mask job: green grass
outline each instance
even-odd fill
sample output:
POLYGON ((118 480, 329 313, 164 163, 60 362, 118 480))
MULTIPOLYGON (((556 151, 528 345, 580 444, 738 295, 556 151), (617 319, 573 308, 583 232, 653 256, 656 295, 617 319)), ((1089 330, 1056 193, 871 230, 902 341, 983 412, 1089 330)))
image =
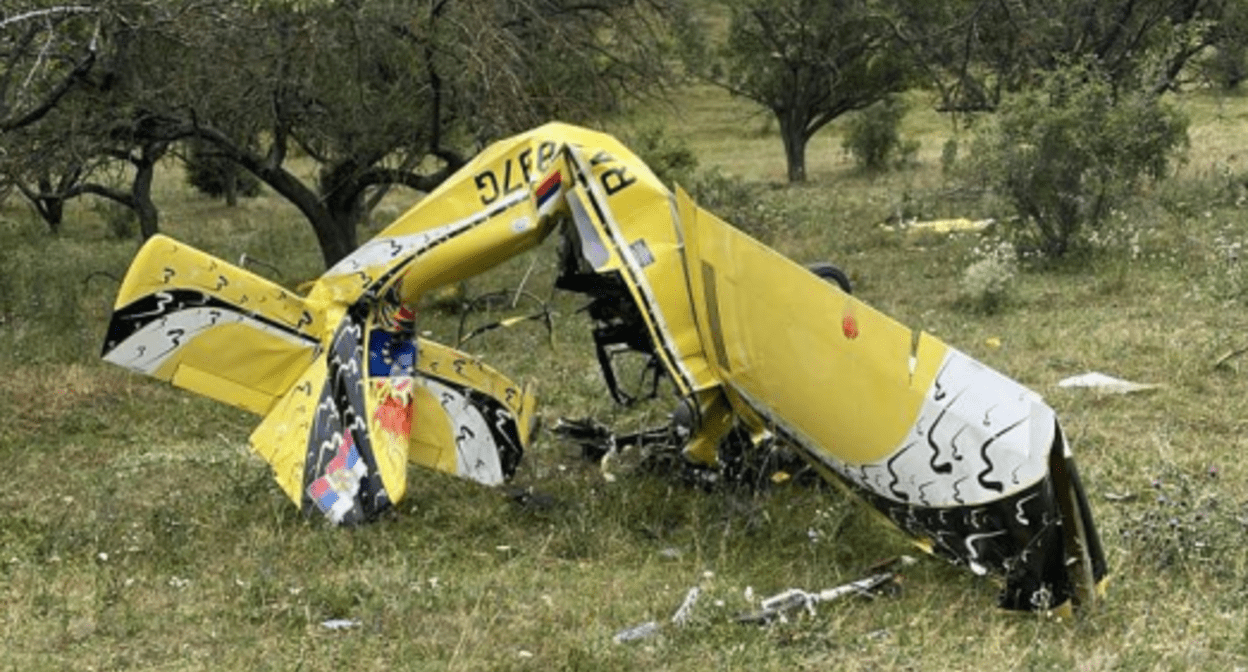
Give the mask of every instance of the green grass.
MULTIPOLYGON (((730 616, 748 607, 743 590, 764 596, 789 587, 824 588, 857 577, 875 560, 912 551, 903 538, 835 489, 781 486, 759 494, 698 490, 638 468, 636 455, 613 465, 614 483, 547 432, 540 435, 516 480, 550 496, 541 506, 522 507, 486 488, 415 470, 396 514, 364 529, 338 530, 300 518, 244 443, 256 419, 97 361, 115 284, 95 271, 121 276, 137 243, 111 239, 93 210, 78 204, 56 240, 15 200, 0 209, 0 445, 8 504, 0 512, 0 643, 4 669, 423 669, 1234 670, 1248 668, 1248 463, 1248 355, 1212 367, 1225 351, 1248 344, 1248 274, 1227 256, 1230 244, 1248 242, 1248 216, 1242 204, 1248 101, 1193 93, 1181 101, 1194 120, 1190 158, 1176 176, 1123 209, 1118 240, 1061 263, 1023 269, 1003 310, 987 315, 963 309, 958 286, 980 240, 970 235, 916 238, 879 228, 900 210, 918 218, 1000 215, 993 204, 954 192, 938 166, 949 125, 917 104, 905 133, 922 141, 919 168, 869 179, 855 173, 833 125, 812 142, 809 185, 783 187, 784 161, 776 131, 737 101, 700 89, 662 115, 672 136, 690 144, 702 163, 768 186, 758 206, 775 213, 765 238, 798 261, 833 260, 851 273, 861 297, 910 326, 924 328, 1039 391, 1056 408, 1070 435, 1114 574, 1108 598, 1098 613, 1071 621, 997 611, 994 585, 926 556, 908 572, 900 595, 826 605, 816 615, 765 628, 733 624, 730 616), (694 584, 704 589, 691 625, 623 646, 611 642, 617 630, 671 614, 694 584), (1058 389, 1057 380, 1089 369, 1163 385, 1153 392, 1113 397, 1058 389), (360 627, 332 632, 320 624, 333 617, 359 620, 360 627)), ((473 343, 489 362, 518 378, 536 380, 546 418, 594 416, 624 431, 663 421, 666 402, 624 411, 612 406, 599 377, 578 302, 559 295, 555 349, 533 323, 473 343)), ((232 210, 187 192, 172 169, 157 184, 163 231, 234 261, 242 253, 276 263, 289 286, 316 275, 320 257, 309 228, 292 209, 269 195, 232 210)), ((544 295, 552 280, 552 250, 541 249, 467 285, 470 294, 514 286, 536 259, 529 287, 544 295)), ((443 341, 454 338, 459 316, 430 307, 421 325, 443 341)))

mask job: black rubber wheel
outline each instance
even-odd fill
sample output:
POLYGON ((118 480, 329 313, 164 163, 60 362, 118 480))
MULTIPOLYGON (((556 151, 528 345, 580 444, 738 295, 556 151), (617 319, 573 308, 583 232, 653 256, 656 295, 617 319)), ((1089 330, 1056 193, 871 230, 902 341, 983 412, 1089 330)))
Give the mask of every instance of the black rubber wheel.
POLYGON ((812 273, 821 278, 840 287, 846 294, 852 294, 852 288, 848 275, 838 267, 828 262, 816 262, 806 266, 812 273))

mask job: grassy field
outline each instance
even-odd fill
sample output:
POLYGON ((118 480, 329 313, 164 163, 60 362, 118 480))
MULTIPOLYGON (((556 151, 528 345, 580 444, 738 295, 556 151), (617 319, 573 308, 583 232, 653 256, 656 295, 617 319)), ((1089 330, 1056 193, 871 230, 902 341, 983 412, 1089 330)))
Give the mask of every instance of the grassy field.
MULTIPOLYGON (((548 495, 535 504, 519 506, 496 491, 417 471, 396 514, 363 529, 336 529, 300 518, 245 443, 257 419, 104 364, 97 358, 116 284, 138 243, 112 237, 99 212, 79 203, 56 239, 15 199, 0 209, 0 439, 6 499, 0 518, 0 669, 563 670, 1248 670, 1248 355, 1217 361, 1248 342, 1248 273, 1241 259, 1248 239, 1248 100, 1195 93, 1180 101, 1193 120, 1189 161, 1122 210, 1102 244, 1060 263, 1022 269, 1002 310, 989 314, 969 310, 960 283, 986 241, 977 235, 915 237, 879 226, 893 217, 999 216, 995 203, 962 192, 940 169, 940 151, 952 128, 916 99, 905 133, 922 142, 917 168, 872 179, 854 172, 834 125, 811 142, 808 186, 786 187, 780 140, 766 118, 713 91, 700 90, 655 115, 709 167, 764 185, 758 205, 770 224, 754 233, 798 261, 832 260, 850 272, 860 297, 911 326, 923 328, 1046 395, 1070 434, 1114 575, 1107 600, 1098 612, 1072 621, 997 611, 994 584, 927 556, 907 571, 899 595, 824 605, 816 614, 768 627, 736 625, 731 616, 750 607, 745 591, 761 597, 791 587, 822 589, 860 576, 873 561, 915 551, 864 507, 833 489, 789 485, 752 493, 737 489, 700 490, 638 468, 635 455, 612 465, 614 480, 544 431, 516 480, 548 495), (1056 381, 1091 369, 1162 387, 1121 397, 1057 388, 1056 381), (612 635, 642 622, 668 618, 695 584, 703 593, 689 625, 618 645, 612 635), (334 631, 322 623, 345 618, 359 625, 334 631)), ((516 378, 537 380, 546 418, 592 416, 625 431, 663 421, 667 401, 624 412, 611 405, 596 368, 585 322, 571 297, 558 296, 554 347, 538 327, 523 327, 476 342, 478 353, 516 378)), ((291 286, 318 275, 320 256, 309 228, 290 207, 267 195, 231 209, 190 193, 172 169, 162 176, 156 194, 165 232, 232 261, 244 252, 279 267, 268 275, 291 286)), ((467 285, 470 294, 514 286, 533 263, 532 289, 551 285, 553 250, 541 249, 467 285)), ((421 322, 437 339, 453 339, 459 315, 432 305, 421 322)))

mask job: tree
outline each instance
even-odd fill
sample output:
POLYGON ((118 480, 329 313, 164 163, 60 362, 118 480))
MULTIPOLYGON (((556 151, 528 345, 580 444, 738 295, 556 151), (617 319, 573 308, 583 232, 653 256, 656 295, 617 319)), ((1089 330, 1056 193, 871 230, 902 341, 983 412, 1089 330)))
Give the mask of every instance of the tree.
MULTIPOLYGON (((87 42, 66 23, 54 44, 88 44, 90 62, 62 89, 50 86, 37 111, 18 115, 22 127, 42 127, 37 134, 4 137, 6 176, 19 175, 33 186, 52 163, 25 150, 41 141, 60 162, 49 174, 73 175, 73 161, 148 161, 179 141, 196 141, 256 176, 302 212, 314 229, 326 264, 332 264, 356 248, 356 226, 366 218, 371 192, 396 184, 427 192, 466 162, 465 156, 493 138, 554 117, 583 122, 620 107, 621 101, 656 90, 671 78, 666 59, 666 23, 682 0, 260 0, 243 4, 233 0, 103 0, 80 12, 96 19, 87 42), (301 158, 309 157, 318 167, 310 179, 301 158)), ((22 79, 17 67, 31 67, 31 45, 41 33, 0 35, 0 46, 15 45, 0 83, 22 79)), ((49 202, 72 193, 103 193, 102 185, 71 187, 45 181, 53 189, 31 189, 35 197, 49 202)), ((136 208, 148 209, 141 182, 135 182, 128 196, 136 208)), ((61 59, 62 69, 34 68, 52 80, 71 60, 61 59)), ((36 11, 38 16, 79 15, 78 10, 36 11)), ((22 22, 0 14, 4 27, 22 22)))
POLYGON ((91 71, 96 62, 99 22, 106 12, 106 7, 19 1, 7 4, 0 12, 0 134, 22 128, 38 122, 76 85, 91 71))
POLYGON ((941 0, 900 4, 893 32, 910 53, 927 81, 940 93, 941 108, 952 113, 989 111, 997 108, 1004 94, 1035 86, 1044 75, 1077 61, 1093 61, 1114 90, 1148 89, 1159 93, 1176 87, 1185 65, 1210 45, 1225 9, 1240 0, 1012 0, 941 0))
POLYGON ((1212 28, 1209 40, 1213 48, 1207 57, 1201 59, 1200 68, 1205 77, 1226 90, 1235 90, 1248 76, 1248 7, 1242 2, 1227 1, 1223 7, 1219 19, 1212 28))
POLYGON ((111 200, 133 210, 138 221, 140 234, 145 238, 157 234, 159 216, 151 191, 157 164, 168 151, 169 142, 149 139, 137 142, 130 138, 99 136, 91 124, 92 111, 84 109, 67 97, 38 123, 7 133, 4 138, 7 155, 0 158, 0 173, 16 186, 47 224, 53 234, 59 233, 65 204, 70 200, 85 195, 94 195, 111 200), (128 189, 119 188, 128 172, 130 176, 128 189))
POLYGON ((864 108, 908 87, 908 64, 896 48, 893 27, 881 3, 870 0, 724 0, 732 12, 727 37, 713 60, 714 68, 701 70, 710 82, 766 108, 776 117, 784 146, 789 182, 803 182, 806 178, 806 146, 815 133, 845 113, 864 108))
POLYGON ((104 0, 85 5, 47 3, 33 0, 0 19, 0 48, 3 60, 0 71, 0 173, 26 197, 54 234, 60 230, 65 202, 88 193, 108 198, 134 209, 145 237, 157 232, 158 213, 151 199, 151 186, 156 163, 166 151, 168 142, 152 139, 137 141, 117 132, 112 110, 90 106, 92 93, 111 86, 109 74, 100 68, 101 53, 107 50, 110 36, 129 19, 126 12, 147 11, 144 2, 121 3, 104 0), (115 180, 99 181, 120 163, 132 167, 134 176, 128 191, 117 188, 115 180))
POLYGON ((276 1, 249 6, 223 0, 183 0, 146 6, 109 36, 110 51, 91 92, 94 107, 113 111, 114 126, 106 135, 142 142, 196 139, 253 174, 300 210, 315 230, 326 264, 331 265, 357 247, 356 226, 364 219, 367 191, 390 183, 428 192, 465 162, 464 149, 556 115, 579 120, 613 107, 629 92, 647 91, 666 80, 657 2, 587 2, 576 0, 495 0, 491 2, 373 0, 288 4, 276 1), (309 181, 290 159, 296 149, 319 165, 315 178, 309 181))

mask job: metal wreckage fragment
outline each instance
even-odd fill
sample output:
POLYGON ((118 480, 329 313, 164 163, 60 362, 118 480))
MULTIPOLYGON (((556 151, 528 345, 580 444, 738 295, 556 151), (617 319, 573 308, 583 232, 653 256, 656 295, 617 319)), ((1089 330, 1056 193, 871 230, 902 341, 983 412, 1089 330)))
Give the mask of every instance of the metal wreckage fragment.
POLYGON ((535 401, 531 391, 458 349, 416 336, 414 306, 425 293, 483 272, 556 234, 562 241, 557 287, 589 296, 595 348, 612 396, 622 404, 634 401, 618 384, 613 361, 621 351, 647 355, 654 394, 660 374, 670 380, 678 398, 676 426, 686 459, 715 466, 724 442, 781 440, 795 447, 827 479, 847 486, 931 552, 976 572, 1004 578, 1001 606, 1016 610, 1095 604, 1107 575, 1106 563, 1071 453, 1055 414, 1037 394, 929 335, 906 328, 852 296, 842 274, 830 265, 800 266, 698 207, 684 192, 671 193, 636 156, 607 134, 550 123, 493 145, 381 233, 332 267, 303 295, 164 236, 155 236, 140 250, 122 284, 102 352, 105 359, 262 416, 249 444, 272 465, 279 486, 304 511, 340 523, 367 522, 404 497, 408 462, 493 485, 510 478, 534 434, 535 401))

